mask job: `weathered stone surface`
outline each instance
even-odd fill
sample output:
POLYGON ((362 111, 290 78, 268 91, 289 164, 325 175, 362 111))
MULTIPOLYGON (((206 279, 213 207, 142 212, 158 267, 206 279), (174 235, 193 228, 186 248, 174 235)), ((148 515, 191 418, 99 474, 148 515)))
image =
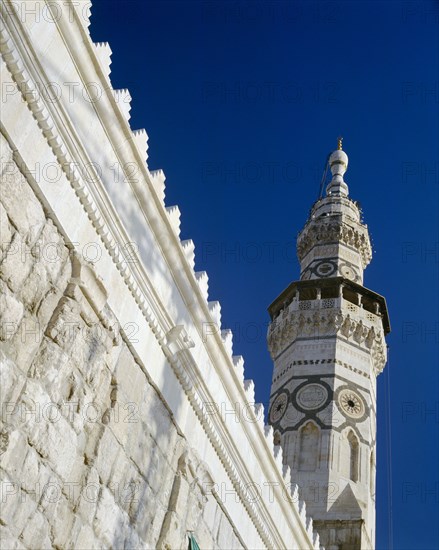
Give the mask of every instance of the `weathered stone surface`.
POLYGON ((48 287, 48 281, 47 272, 42 264, 43 263, 36 263, 33 268, 29 276, 24 283, 21 293, 22 300, 28 310, 33 312, 46 292, 48 287))
POLYGON ((28 378, 22 397, 21 406, 25 416, 25 420, 23 424, 23 429, 28 439, 30 445, 34 447, 41 456, 47 459, 54 470, 63 480, 67 481, 74 462, 77 449, 77 436, 73 429, 61 413, 58 406, 51 399, 38 382, 28 378))
POLYGON ((11 532, 9 528, 2 525, 0 525, 0 547, 5 549, 12 550, 23 550, 26 548, 16 536, 11 532))
POLYGON ((17 331, 12 338, 8 341, 8 345, 5 349, 10 357, 20 369, 23 373, 27 372, 34 358, 38 351, 43 339, 43 333, 39 321, 25 308, 23 317, 17 331))
POLYGON ((0 277, 6 282, 10 289, 14 292, 18 291, 29 274, 32 268, 33 263, 33 259, 31 254, 31 250, 24 238, 20 233, 16 232, 13 237, 10 245, 0 265, 0 277))
POLYGON ((20 489, 19 484, 2 474, 0 484, 0 493, 2 505, 1 508, 2 523, 9 527, 10 531, 18 538, 27 524, 29 519, 34 513, 37 507, 37 503, 33 500, 32 496, 20 489))
POLYGON ((7 213, 5 209, 0 202, 0 261, 3 256, 3 252, 6 251, 11 241, 13 233, 13 228, 10 223, 8 219, 7 213))
POLYGON ((124 537, 124 533, 127 529, 129 521, 127 516, 117 505, 110 491, 104 486, 99 495, 97 510, 93 522, 93 526, 98 536, 104 543, 108 547, 120 547, 124 537))
POLYGON ((47 518, 37 509, 32 516, 30 516, 21 534, 23 542, 28 548, 51 548, 51 541, 49 535, 50 530, 47 518))
POLYGON ((48 219, 43 228, 38 238, 32 247, 32 253, 36 260, 45 270, 49 281, 54 284, 58 279, 63 268, 69 257, 69 252, 61 236, 51 220, 48 219))
POLYGON ((78 550, 97 550, 102 548, 102 543, 97 539, 91 526, 78 522, 78 527, 79 529, 76 540, 71 541, 70 547, 71 546, 78 550))
POLYGON ((43 209, 26 180, 19 170, 16 164, 10 160, 12 159, 9 146, 1 134, 1 149, 7 157, 7 162, 2 165, 3 169, 0 179, 0 200, 3 204, 8 215, 14 225, 26 240, 28 244, 32 244, 42 228, 45 222, 45 217, 43 209))
POLYGON ((22 319, 24 312, 24 307, 22 303, 11 294, 4 283, 0 280, 0 340, 6 341, 10 339, 16 332, 22 319))
POLYGON ((2 422, 8 423, 19 396, 26 381, 26 379, 20 370, 5 354, 1 349, 0 352, 0 396, 2 407, 2 422))

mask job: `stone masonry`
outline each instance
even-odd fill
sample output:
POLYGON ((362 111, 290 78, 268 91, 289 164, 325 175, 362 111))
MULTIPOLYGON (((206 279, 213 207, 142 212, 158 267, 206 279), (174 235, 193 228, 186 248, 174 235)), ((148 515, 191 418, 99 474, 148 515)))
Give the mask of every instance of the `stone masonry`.
POLYGON ((150 547, 177 548, 188 529, 198 532, 200 546, 207 548, 242 548, 242 543, 213 495, 207 496, 202 481, 209 482, 209 473, 192 452, 174 424, 172 416, 120 334, 113 314, 105 304, 105 289, 96 278, 91 266, 81 264, 40 204, 26 180, 12 159, 12 152, 2 134, 1 217, 2 236, 0 318, 2 350, 1 388, 2 548, 127 548, 150 547))
POLYGON ((90 1, 53 2, 44 0, 20 2, 5 0, 0 3, 0 82, 2 91, 0 137, 0 548, 5 549, 187 549, 192 535, 201 549, 268 548, 319 549, 319 538, 271 427, 264 422, 264 406, 255 402, 253 381, 245 379, 243 357, 233 355, 233 333, 221 324, 221 303, 209 298, 207 272, 195 270, 195 243, 180 239, 180 213, 178 206, 165 204, 165 173, 148 169, 148 137, 144 129, 131 129, 129 90, 114 90, 110 80, 111 50, 107 43, 94 43, 90 35, 90 1), (55 99, 45 92, 56 84, 61 92, 55 99))

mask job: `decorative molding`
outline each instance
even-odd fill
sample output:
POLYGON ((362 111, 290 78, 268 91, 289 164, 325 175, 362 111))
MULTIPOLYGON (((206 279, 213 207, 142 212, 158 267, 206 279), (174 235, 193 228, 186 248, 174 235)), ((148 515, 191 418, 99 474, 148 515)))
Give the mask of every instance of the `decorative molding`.
POLYGON ((355 228, 341 220, 326 222, 328 221, 318 219, 309 221, 298 236, 297 243, 297 254, 301 262, 306 256, 315 246, 319 246, 331 243, 340 243, 356 249, 361 255, 363 266, 364 269, 370 262, 372 257, 372 250, 367 230, 363 225, 358 224, 355 228))
MULTIPOLYGON (((386 362, 386 348, 382 329, 378 329, 374 326, 367 326, 362 319, 356 319, 349 314, 337 308, 317 310, 299 308, 298 310, 287 309, 273 321, 269 328, 267 339, 270 353, 273 359, 277 358, 282 351, 293 343, 300 337, 317 338, 342 335, 346 340, 356 344, 371 353, 375 374, 379 374, 383 369, 386 362)), ((300 305, 307 302, 299 302, 300 305)))

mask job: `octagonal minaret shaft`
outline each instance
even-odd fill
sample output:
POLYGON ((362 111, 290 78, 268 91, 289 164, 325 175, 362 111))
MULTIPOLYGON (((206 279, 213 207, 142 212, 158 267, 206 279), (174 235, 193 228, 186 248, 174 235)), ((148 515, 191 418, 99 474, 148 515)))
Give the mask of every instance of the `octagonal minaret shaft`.
POLYGON ((290 284, 269 307, 271 322, 268 332, 268 345, 274 364, 270 403, 269 420, 282 447, 284 460, 290 467, 292 480, 297 483, 320 535, 322 545, 329 550, 363 550, 375 548, 376 378, 386 363, 385 335, 390 329, 385 298, 362 286, 363 272, 371 259, 371 249, 367 226, 362 223, 358 204, 349 198, 349 190, 344 178, 349 159, 340 146, 328 157, 332 178, 326 189, 326 195, 313 205, 310 216, 298 238, 297 248, 301 269, 300 280, 290 284))
POLYGON ((329 158, 329 164, 332 175, 332 179, 326 190, 326 197, 318 200, 313 206, 308 221, 298 237, 297 244, 297 252, 301 267, 301 280, 329 277, 341 276, 361 284, 363 280, 363 272, 371 259, 372 253, 367 226, 361 223, 361 213, 358 204, 349 198, 349 189, 343 177, 348 167, 348 157, 339 144, 339 149, 333 152, 329 158))

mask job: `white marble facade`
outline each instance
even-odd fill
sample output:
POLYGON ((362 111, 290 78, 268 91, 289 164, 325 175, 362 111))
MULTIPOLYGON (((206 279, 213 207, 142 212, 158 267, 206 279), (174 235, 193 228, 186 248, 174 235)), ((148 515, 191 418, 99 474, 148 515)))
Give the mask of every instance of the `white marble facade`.
POLYGON ((0 431, 1 500, 0 544, 1 548, 187 548, 191 532, 201 548, 272 548, 319 549, 319 538, 279 446, 275 445, 272 427, 264 425, 263 406, 254 402, 254 382, 244 379, 244 359, 233 355, 232 334, 221 326, 221 304, 209 301, 207 273, 194 271, 194 242, 179 240, 179 207, 165 204, 164 172, 148 169, 148 138, 145 131, 130 128, 130 93, 126 90, 114 90, 111 84, 111 50, 109 44, 93 43, 89 33, 90 2, 82 0, 60 2, 27 0, 23 2, 4 0, 1 4, 1 52, 0 337, 2 417, 0 431), (220 411, 235 409, 239 420, 220 411))

